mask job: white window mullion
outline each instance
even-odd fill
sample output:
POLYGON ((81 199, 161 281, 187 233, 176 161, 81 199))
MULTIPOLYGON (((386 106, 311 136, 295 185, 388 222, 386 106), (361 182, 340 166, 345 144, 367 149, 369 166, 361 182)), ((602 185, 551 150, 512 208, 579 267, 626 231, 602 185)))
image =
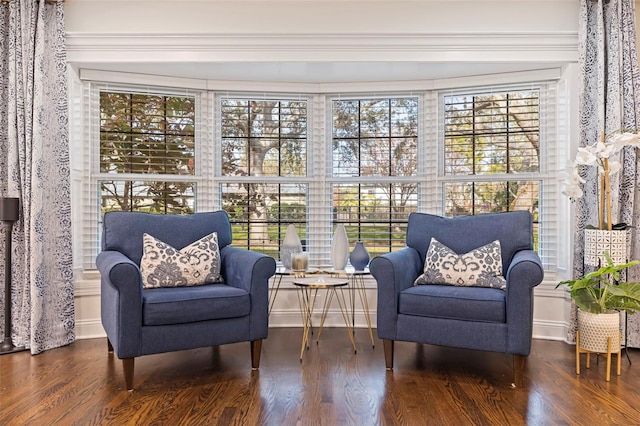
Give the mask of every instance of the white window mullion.
POLYGON ((212 105, 211 112, 213 118, 212 129, 213 133, 212 134, 213 139, 209 142, 212 147, 211 158, 212 163, 211 172, 213 174, 212 179, 212 193, 211 195, 212 203, 218 210, 222 205, 222 196, 220 187, 222 172, 222 163, 221 159, 222 145, 222 118, 220 104, 221 97, 217 94, 211 94, 212 105))
POLYGON ((332 222, 331 209, 326 207, 331 205, 331 186, 326 179, 330 172, 331 138, 328 120, 330 108, 326 100, 326 95, 316 95, 311 98, 309 113, 310 118, 309 123, 310 134, 308 162, 308 176, 312 178, 309 184, 308 203, 308 222, 307 226, 308 238, 308 250, 310 250, 310 264, 315 265, 325 265, 330 264, 330 250, 332 231, 331 226, 332 222))
POLYGON ((557 177, 561 167, 559 160, 561 151, 559 141, 567 139, 567 127, 557 121, 557 117, 566 116, 566 100, 562 103, 558 96, 558 83, 550 83, 542 86, 540 104, 540 119, 541 167, 543 176, 538 210, 540 226, 539 233, 539 254, 545 269, 555 271, 558 265, 557 261, 559 253, 558 243, 560 234, 559 221, 559 210, 558 197, 560 190, 557 177))
POLYGON ((99 112, 99 90, 96 84, 90 83, 83 83, 82 106, 83 112, 87 118, 84 124, 83 139, 86 143, 83 167, 85 175, 82 191, 83 206, 82 220, 83 264, 86 269, 95 269, 95 257, 99 250, 101 243, 100 239, 102 222, 99 210, 97 178, 93 177, 93 171, 99 169, 99 125, 100 121, 99 112))
MULTIPOLYGON (((196 140, 196 182, 196 211, 211 211, 220 209, 221 204, 216 197, 215 177, 216 158, 215 153, 221 153, 215 146, 217 140, 214 125, 214 95, 210 92, 201 92, 196 99, 196 119, 195 128, 196 132, 195 136, 196 140)), ((221 156, 218 154, 217 159, 221 156)))
POLYGON ((424 125, 420 127, 422 134, 420 140, 421 145, 418 151, 419 159, 419 176, 424 177, 421 181, 420 194, 418 202, 418 211, 441 215, 443 211, 442 194, 442 184, 439 180, 441 167, 439 160, 442 150, 443 120, 440 118, 438 104, 439 97, 437 92, 429 91, 422 97, 421 120, 424 125))

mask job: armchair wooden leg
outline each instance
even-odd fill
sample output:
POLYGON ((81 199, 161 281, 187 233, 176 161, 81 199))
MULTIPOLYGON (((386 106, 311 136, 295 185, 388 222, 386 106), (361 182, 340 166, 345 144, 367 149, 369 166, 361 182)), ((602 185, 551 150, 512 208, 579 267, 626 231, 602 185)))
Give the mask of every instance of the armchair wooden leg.
POLYGON ((251 350, 251 355, 252 369, 256 370, 257 369, 259 368, 260 360, 261 353, 262 339, 257 339, 259 340, 252 341, 250 342, 251 350))
POLYGON ((524 371, 526 363, 526 356, 514 354, 513 357, 513 368, 514 378, 513 387, 522 387, 524 380, 524 371))
POLYGON ((383 339, 383 346, 384 350, 385 362, 386 369, 390 370, 393 369, 394 346, 394 341, 392 340, 383 339))
POLYGON ((107 341, 108 353, 113 353, 114 351, 114 349, 109 339, 107 337, 107 341))
POLYGON ((124 376, 125 376, 126 387, 128 391, 132 391, 133 389, 134 366, 134 362, 135 358, 126 358, 122 360, 124 376))

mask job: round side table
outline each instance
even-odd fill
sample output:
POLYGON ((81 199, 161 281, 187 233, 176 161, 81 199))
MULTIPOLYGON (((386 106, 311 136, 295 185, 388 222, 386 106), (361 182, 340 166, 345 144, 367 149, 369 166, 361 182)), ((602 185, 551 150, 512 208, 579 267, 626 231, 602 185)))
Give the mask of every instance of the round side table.
POLYGON ((357 352, 351 326, 349 322, 348 306, 343 290, 349 283, 349 279, 345 278, 333 278, 318 276, 316 277, 294 278, 293 283, 298 289, 298 297, 303 326, 303 335, 300 356, 302 362, 305 346, 308 350, 309 344, 309 335, 312 328, 312 317, 315 307, 318 291, 325 289, 327 293, 323 306, 320 326, 319 327, 317 340, 319 340, 326 317, 328 309, 334 297, 337 299, 347 330, 348 335, 355 352, 357 352))

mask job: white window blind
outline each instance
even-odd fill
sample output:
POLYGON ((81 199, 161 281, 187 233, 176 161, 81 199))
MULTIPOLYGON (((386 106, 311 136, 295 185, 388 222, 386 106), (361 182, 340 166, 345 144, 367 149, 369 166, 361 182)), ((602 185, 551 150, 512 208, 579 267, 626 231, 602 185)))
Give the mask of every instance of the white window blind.
POLYGON ((413 211, 450 215, 527 208, 536 219, 536 246, 546 268, 554 268, 557 255, 558 233, 557 140, 568 131, 557 123, 566 110, 557 98, 557 82, 377 95, 359 95, 219 93, 213 91, 93 82, 84 81, 79 106, 83 117, 82 138, 93 143, 83 152, 81 196, 73 197, 82 210, 81 243, 84 268, 92 269, 99 250, 101 215, 111 208, 167 213, 226 209, 232 221, 234 245, 261 251, 276 258, 288 223, 294 223, 313 265, 329 265, 331 239, 336 223, 345 224, 351 245, 362 239, 372 256, 404 247, 407 215, 413 211))
POLYGON ((266 98, 243 94, 218 97, 216 104, 219 111, 216 116, 220 142, 220 156, 216 178, 219 188, 220 205, 229 215, 232 225, 233 245, 262 252, 277 259, 288 224, 294 224, 306 252, 310 249, 307 241, 309 180, 308 173, 308 146, 309 100, 298 96, 266 98))
POLYGON ((523 86, 512 86, 466 89, 440 93, 438 114, 439 128, 438 132, 440 161, 436 192, 440 211, 447 216, 453 216, 517 210, 530 210, 534 221, 534 245, 547 267, 554 265, 556 236, 549 231, 556 228, 557 216, 557 173, 556 82, 542 82, 523 86))
POLYGON ((84 95, 87 102, 90 119, 87 128, 88 140, 92 141, 91 160, 88 164, 86 181, 83 187, 83 209, 84 267, 92 267, 100 244, 101 218, 105 212, 113 210, 140 211, 155 213, 175 213, 188 214, 196 211, 196 200, 201 174, 198 170, 199 164, 197 129, 200 119, 201 93, 176 89, 106 85, 98 83, 85 83, 84 95))
POLYGON ((397 96, 345 98, 341 96, 332 98, 331 104, 332 114, 331 153, 332 167, 329 173, 332 184, 332 201, 333 225, 344 224, 351 245, 362 240, 372 256, 389 252, 404 247, 408 214, 417 210, 420 177, 418 172, 419 96, 397 96))

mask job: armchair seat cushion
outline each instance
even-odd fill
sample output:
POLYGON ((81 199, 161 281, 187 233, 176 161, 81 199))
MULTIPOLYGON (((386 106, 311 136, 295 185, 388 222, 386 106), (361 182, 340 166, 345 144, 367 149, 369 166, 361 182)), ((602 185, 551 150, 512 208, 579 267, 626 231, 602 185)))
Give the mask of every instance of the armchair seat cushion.
POLYGON ((144 326, 179 324, 218 319, 241 317, 249 315, 251 308, 250 294, 244 290, 224 284, 210 284, 193 287, 182 287, 146 289, 142 291, 143 304, 142 311, 144 326))
POLYGON ((506 323, 506 295, 505 291, 493 288, 475 287, 463 287, 444 285, 421 285, 411 287, 400 292, 398 308, 399 313, 409 315, 483 322, 506 323))

